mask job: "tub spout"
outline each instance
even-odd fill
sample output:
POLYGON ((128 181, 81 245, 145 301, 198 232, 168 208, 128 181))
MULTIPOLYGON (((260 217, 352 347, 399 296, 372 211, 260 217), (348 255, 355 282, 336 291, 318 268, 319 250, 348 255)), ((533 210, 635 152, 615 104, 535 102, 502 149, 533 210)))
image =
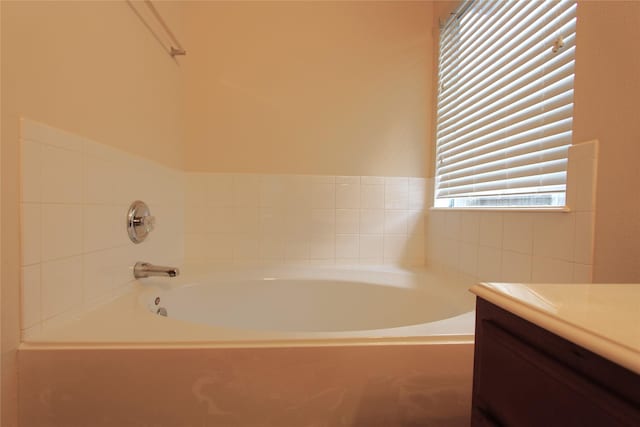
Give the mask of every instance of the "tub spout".
POLYGON ((179 273, 179 269, 174 267, 157 266, 146 262, 137 262, 134 267, 134 276, 136 279, 149 277, 151 276, 155 276, 176 277, 179 273))

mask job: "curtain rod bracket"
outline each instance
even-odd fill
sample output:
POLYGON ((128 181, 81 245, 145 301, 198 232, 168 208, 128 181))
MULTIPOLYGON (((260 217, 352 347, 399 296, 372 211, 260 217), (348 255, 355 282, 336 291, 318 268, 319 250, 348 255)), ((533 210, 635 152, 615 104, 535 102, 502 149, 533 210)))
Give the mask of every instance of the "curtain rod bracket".
POLYGON ((172 46, 171 45, 170 51, 170 55, 173 57, 178 56, 182 56, 186 55, 186 50, 185 50, 181 48, 176 48, 172 46))
POLYGON ((165 21, 158 12, 151 0, 126 0, 133 11, 152 34, 160 44, 162 44, 166 52, 173 58, 186 55, 186 51, 177 39, 165 21), (138 4, 143 4, 147 6, 147 9, 159 26, 162 31, 160 34, 156 31, 147 18, 142 10, 137 7, 138 4))

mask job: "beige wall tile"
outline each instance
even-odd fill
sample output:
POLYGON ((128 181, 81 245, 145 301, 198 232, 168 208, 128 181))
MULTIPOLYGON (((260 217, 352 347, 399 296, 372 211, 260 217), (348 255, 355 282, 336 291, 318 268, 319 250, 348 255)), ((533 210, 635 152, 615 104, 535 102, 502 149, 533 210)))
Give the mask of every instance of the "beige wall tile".
POLYGON ((527 283, 531 282, 532 272, 532 256, 509 251, 502 251, 502 267, 501 280, 509 282, 518 282, 527 283))
POLYGON ((22 268, 22 290, 21 294, 22 308, 21 329, 27 329, 39 324, 42 320, 41 278, 41 268, 39 264, 34 265, 22 268))
POLYGON ((41 267, 42 277, 41 285, 42 293, 42 314, 43 320, 52 318, 65 312, 81 306, 83 298, 82 289, 82 256, 76 256, 57 260, 44 262, 41 267))
POLYGON ((42 195, 42 144, 26 140, 21 140, 21 169, 22 173, 21 185, 22 189, 21 194, 21 201, 26 202, 40 202, 42 195))
POLYGON ((533 256, 532 273, 532 282, 537 283, 573 283, 573 276, 574 266, 572 262, 545 257, 533 256))
POLYGON ((81 254, 83 250, 83 211, 81 205, 42 205, 42 257, 43 261, 49 260, 81 254))
POLYGON ((83 160, 82 153, 78 151, 73 151, 47 146, 43 146, 42 151, 42 201, 46 203, 82 203, 83 199, 83 160))
POLYGON ((520 213, 505 213, 503 216, 503 249, 524 254, 533 254, 533 227, 534 219, 536 214, 520 213))
POLYGON ((537 215, 534 221, 533 250, 533 255, 559 259, 567 261, 572 261, 574 252, 575 226, 575 214, 571 213, 548 213, 544 215, 537 215))

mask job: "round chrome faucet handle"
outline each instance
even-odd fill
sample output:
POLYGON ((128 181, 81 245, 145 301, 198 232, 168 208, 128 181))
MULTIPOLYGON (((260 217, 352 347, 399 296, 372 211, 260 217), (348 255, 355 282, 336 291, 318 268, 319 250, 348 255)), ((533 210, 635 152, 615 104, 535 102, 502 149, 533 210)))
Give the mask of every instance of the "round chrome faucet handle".
POLYGON ((149 215, 141 218, 141 222, 146 232, 149 233, 155 229, 156 221, 156 217, 154 216, 149 215))
POLYGON ((138 200, 133 202, 130 207, 127 216, 127 229, 130 240, 135 243, 141 243, 147 236, 150 232, 154 230, 156 223, 155 217, 151 215, 148 206, 143 202, 138 200))

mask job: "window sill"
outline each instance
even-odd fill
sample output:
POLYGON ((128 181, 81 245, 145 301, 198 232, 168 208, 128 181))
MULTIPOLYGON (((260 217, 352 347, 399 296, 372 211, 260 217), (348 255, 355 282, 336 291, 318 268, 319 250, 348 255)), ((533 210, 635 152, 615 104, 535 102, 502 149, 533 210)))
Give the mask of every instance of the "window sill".
POLYGON ((572 212, 570 208, 566 206, 562 207, 536 208, 519 208, 515 207, 511 208, 505 207, 506 208, 494 207, 477 207, 479 208, 465 207, 450 208, 440 207, 430 207, 429 210, 432 211, 463 211, 486 212, 511 212, 534 213, 567 213, 572 212))

